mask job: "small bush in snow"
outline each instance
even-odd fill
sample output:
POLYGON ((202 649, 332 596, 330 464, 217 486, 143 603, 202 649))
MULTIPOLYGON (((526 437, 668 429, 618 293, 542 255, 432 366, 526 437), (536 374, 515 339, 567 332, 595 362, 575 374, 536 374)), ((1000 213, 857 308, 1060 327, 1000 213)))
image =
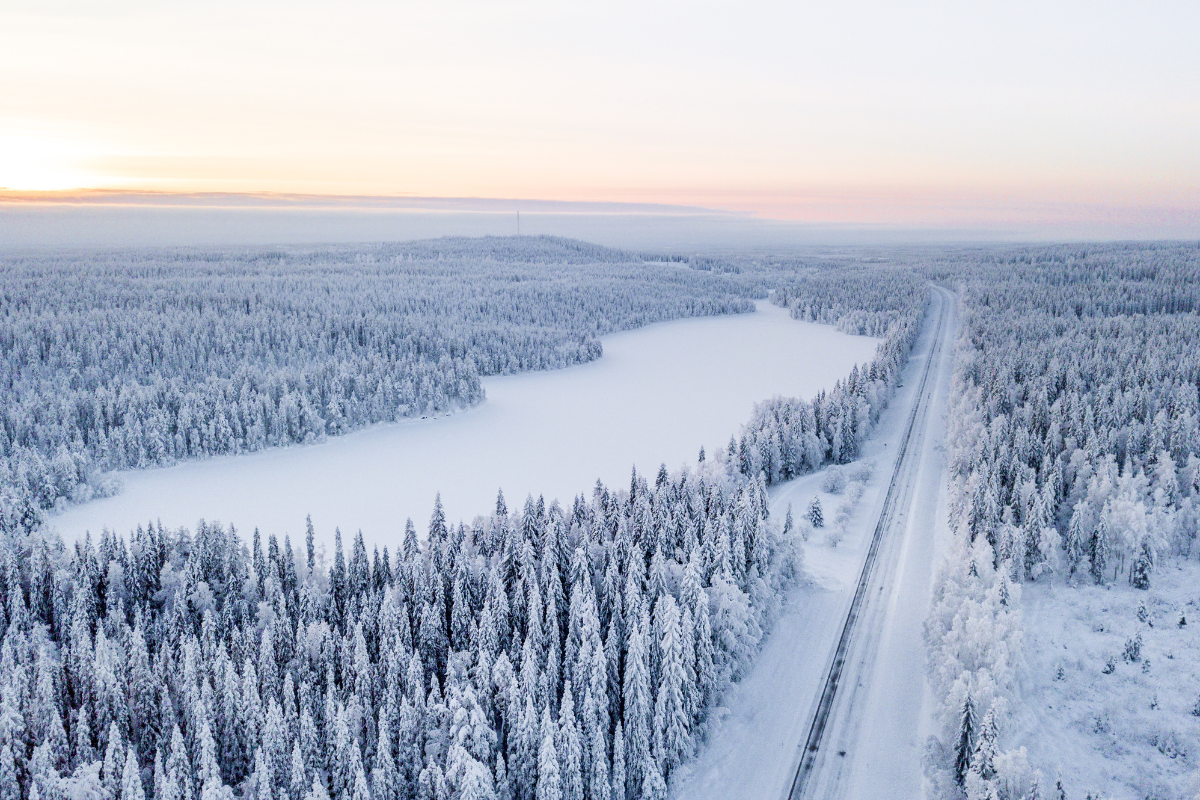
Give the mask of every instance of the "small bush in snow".
POLYGON ((873 463, 869 461, 861 461, 853 464, 848 467, 848 475, 850 481, 864 484, 869 481, 873 473, 873 463))
POLYGON ((1161 733, 1152 735, 1151 742, 1163 755, 1173 759, 1187 756, 1187 751, 1185 746, 1179 739, 1174 731, 1169 731, 1164 734, 1161 733))
POLYGON ((847 477, 845 472, 842 468, 835 466, 830 466, 826 471, 822 479, 822 490, 831 494, 840 494, 845 488, 847 484, 847 477))
POLYGON ((1127 639, 1124 650, 1123 655, 1124 660, 1131 663, 1139 662, 1141 658, 1142 637, 1140 631, 1134 638, 1127 639))

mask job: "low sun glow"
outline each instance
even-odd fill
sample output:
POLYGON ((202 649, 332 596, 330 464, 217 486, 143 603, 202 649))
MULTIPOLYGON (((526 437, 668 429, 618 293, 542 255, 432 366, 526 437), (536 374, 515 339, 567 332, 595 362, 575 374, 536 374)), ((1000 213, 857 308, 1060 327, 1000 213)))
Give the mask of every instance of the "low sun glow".
POLYGON ((18 134, 0 134, 0 188, 21 191, 51 191, 94 187, 106 183, 105 178, 87 167, 87 160, 94 154, 91 149, 76 141, 52 135, 18 134))

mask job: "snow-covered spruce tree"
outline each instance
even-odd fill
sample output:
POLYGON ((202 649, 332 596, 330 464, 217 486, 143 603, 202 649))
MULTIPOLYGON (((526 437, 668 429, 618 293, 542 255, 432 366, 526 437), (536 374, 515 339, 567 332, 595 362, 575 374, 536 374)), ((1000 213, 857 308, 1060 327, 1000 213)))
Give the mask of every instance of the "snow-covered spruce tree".
POLYGON ((959 786, 964 786, 967 774, 971 766, 972 756, 975 750, 975 745, 977 726, 974 709, 969 692, 964 697, 960 716, 959 731, 954 750, 954 771, 955 779, 959 786))
POLYGON ((818 496, 814 496, 809 505, 807 515, 809 523, 815 528, 824 528, 824 517, 822 507, 818 496))

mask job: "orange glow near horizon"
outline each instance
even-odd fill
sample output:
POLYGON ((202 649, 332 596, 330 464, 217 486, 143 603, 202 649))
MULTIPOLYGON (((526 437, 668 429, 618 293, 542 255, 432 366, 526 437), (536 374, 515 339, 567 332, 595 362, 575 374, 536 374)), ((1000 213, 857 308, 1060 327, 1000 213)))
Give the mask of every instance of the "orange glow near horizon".
POLYGON ((768 221, 831 225, 877 225, 925 228, 972 227, 1002 229, 1006 226, 1061 226, 1076 223, 1098 225, 1111 222, 1127 232, 1131 226, 1160 224, 1176 231, 1193 223, 1200 204, 1200 192, 1184 193, 1124 192, 1115 202, 1104 193, 1082 189, 1071 191, 952 192, 921 187, 915 190, 896 189, 865 191, 838 189, 810 189, 772 194, 675 191, 638 191, 532 196, 459 196, 372 194, 355 195, 265 191, 241 192, 178 191, 98 186, 55 190, 6 190, 0 186, 0 206, 81 206, 283 210, 318 209, 371 212, 452 211, 459 210, 503 214, 519 209, 525 214, 574 213, 575 204, 587 205, 589 213, 658 214, 720 213, 742 215, 768 221))

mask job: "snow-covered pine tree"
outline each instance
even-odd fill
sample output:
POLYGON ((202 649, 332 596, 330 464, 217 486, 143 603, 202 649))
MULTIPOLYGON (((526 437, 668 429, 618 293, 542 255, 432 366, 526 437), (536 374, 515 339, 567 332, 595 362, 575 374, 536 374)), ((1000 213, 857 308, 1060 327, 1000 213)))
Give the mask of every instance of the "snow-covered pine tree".
POLYGON ((689 729, 690 718, 687 712, 684 694, 686 677, 683 659, 678 608, 673 596, 667 594, 659 599, 656 614, 660 618, 662 663, 659 689, 656 696, 654 719, 654 750, 663 773, 668 777, 674 768, 690 755, 692 746, 689 729))
POLYGON ((311 788, 303 800, 330 800, 329 795, 323 782, 318 775, 314 775, 311 788))
POLYGON ((958 728, 958 735, 954 750, 954 765, 955 779, 960 787, 964 786, 968 770, 971 766, 976 744, 977 725, 975 717, 974 707, 969 693, 965 695, 960 715, 960 722, 958 728))
MULTIPOLYGON (((288 788, 288 794, 289 800, 303 800, 306 788, 308 785, 307 772, 299 740, 294 741, 290 762, 290 770, 288 788)), ((389 794, 385 792, 379 800, 395 800, 395 791, 389 794)), ((384 782, 382 788, 387 789, 392 788, 384 782)), ((389 759, 391 754, 387 753, 389 759)))
MULTIPOLYGON (((612 800, 626 800, 628 795, 627 772, 625 753, 625 737, 622 722, 618 720, 614 732, 613 741, 612 800)), ((591 800, 604 800, 594 794, 591 800)))
POLYGON ((1087 512, 1082 501, 1075 506, 1068 527, 1068 532, 1066 540, 1066 549, 1068 569, 1068 574, 1073 575, 1080 566, 1084 559, 1088 554, 1088 537, 1083 528, 1083 516, 1087 512))
POLYGON ((120 730, 115 721, 110 724, 107 739, 107 744, 102 771, 102 777, 106 790, 110 796, 116 798, 120 796, 125 758, 124 751, 125 750, 120 730))
POLYGON ((625 754, 627 780, 635 786, 640 786, 643 779, 643 768, 649 762, 651 753, 652 715, 648 656, 641 618, 635 618, 632 622, 625 662, 624 711, 622 718, 625 726, 625 754))
POLYGON ((254 771, 252 775, 253 796, 254 800, 275 800, 274 781, 269 758, 265 756, 263 747, 256 747, 254 761, 254 771))
POLYGON ((809 505, 808 512, 808 519, 813 528, 824 528, 824 520, 823 513, 819 497, 815 495, 809 505))
POLYGON ((5 741, 4 747, 0 748, 0 796, 7 798, 20 798, 20 788, 17 782, 17 761, 12 756, 12 742, 5 741))
POLYGON ((1108 519, 1109 515, 1107 507, 1100 516, 1099 522, 1092 536, 1090 549, 1091 573, 1096 583, 1101 584, 1105 583, 1111 555, 1111 545, 1108 519))
POLYGON ((1149 589, 1155 561, 1155 555, 1153 546, 1148 535, 1143 534, 1134 560, 1131 566, 1130 577, 1130 585, 1134 588, 1144 590, 1149 589))
POLYGON ((538 752, 536 790, 536 800, 563 800, 563 790, 558 758, 554 742, 556 726, 552 720, 548 706, 543 710, 541 726, 541 744, 538 752))
POLYGON ((355 776, 351 800, 372 800, 371 793, 365 773, 360 762, 355 772, 355 776))
POLYGON ((643 770, 643 778, 639 800, 667 800, 667 785, 657 760, 652 755, 643 770))
POLYGON ((559 720, 555 744, 560 763, 559 768, 562 786, 562 800, 584 800, 584 782, 582 744, 577 723, 571 682, 566 681, 559 711, 559 720))
POLYGON ((997 753, 998 739, 998 726, 994 705, 988 711, 979 727, 975 749, 972 756, 970 769, 979 775, 983 780, 988 781, 995 777, 995 761, 997 753))

